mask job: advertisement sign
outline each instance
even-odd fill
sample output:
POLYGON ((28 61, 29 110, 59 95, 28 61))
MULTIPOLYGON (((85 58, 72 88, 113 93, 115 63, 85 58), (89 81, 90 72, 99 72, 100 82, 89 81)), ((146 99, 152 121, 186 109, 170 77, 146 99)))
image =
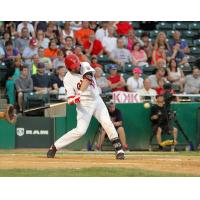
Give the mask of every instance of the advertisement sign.
POLYGON ((16 124, 16 148, 47 148, 53 143, 54 135, 54 119, 50 118, 38 117, 19 117, 16 124))
POLYGON ((117 91, 112 93, 114 102, 117 103, 136 103, 141 102, 139 94, 138 94, 134 92, 129 92, 117 91))

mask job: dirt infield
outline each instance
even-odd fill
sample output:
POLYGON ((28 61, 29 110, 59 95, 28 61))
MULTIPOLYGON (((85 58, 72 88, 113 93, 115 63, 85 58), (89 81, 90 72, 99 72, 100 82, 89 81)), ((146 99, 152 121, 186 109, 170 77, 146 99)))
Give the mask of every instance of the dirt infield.
POLYGON ((64 169, 69 168, 74 169, 89 168, 97 167, 112 168, 129 168, 148 170, 163 172, 167 172, 185 174, 189 174, 193 175, 200 176, 200 159, 199 155, 183 155, 171 152, 167 153, 140 153, 127 153, 125 160, 115 160, 115 156, 112 152, 106 153, 102 152, 93 152, 89 153, 85 152, 71 152, 65 151, 57 154, 56 158, 52 159, 46 159, 46 151, 42 150, 19 150, 7 151, 3 150, 5 151, 0 151, 0 169, 64 169))

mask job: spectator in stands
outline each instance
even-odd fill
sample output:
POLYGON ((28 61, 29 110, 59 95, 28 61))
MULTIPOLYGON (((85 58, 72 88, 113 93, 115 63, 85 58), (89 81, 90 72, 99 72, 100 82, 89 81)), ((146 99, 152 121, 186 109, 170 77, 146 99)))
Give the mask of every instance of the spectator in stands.
POLYGON ((89 62, 90 64, 90 62, 87 56, 83 53, 82 48, 82 46, 78 45, 76 46, 75 46, 74 50, 74 54, 77 55, 81 63, 82 62, 89 62))
POLYGON ((50 41, 53 40, 57 43, 55 44, 59 44, 58 35, 59 37, 59 31, 56 26, 55 23, 56 22, 48 22, 47 29, 45 33, 45 37, 49 39, 50 41))
POLYGON ((151 61, 153 48, 151 41, 150 43, 149 34, 147 32, 143 32, 141 35, 141 39, 143 43, 142 49, 143 48, 147 56, 148 60, 149 63, 151 61))
POLYGON ((168 44, 166 34, 163 32, 159 32, 156 38, 154 45, 154 50, 157 50, 160 46, 164 46, 164 50, 169 50, 170 49, 168 44))
MULTIPOLYGON (((12 77, 14 81, 20 76, 20 69, 23 63, 21 57, 16 57, 14 60, 13 66, 15 69, 15 71, 13 77, 12 77)), ((12 68, 12 65, 11 66, 12 68)))
POLYGON ((7 41, 12 41, 13 43, 11 35, 9 32, 4 32, 3 35, 3 37, 0 41, 0 45, 5 51, 5 45, 7 41))
MULTIPOLYGON (((56 70, 57 73, 52 75, 51 80, 52 90, 53 88, 54 93, 58 93, 56 94, 60 93, 60 91, 61 89, 59 88, 64 88, 64 84, 63 82, 66 72, 66 67, 64 66, 58 66, 56 70)), ((51 92, 52 94, 52 91, 51 92)))
POLYGON ((38 50, 39 62, 41 62, 45 64, 45 69, 50 70, 52 69, 52 62, 50 58, 44 56, 44 48, 43 47, 39 47, 38 50))
POLYGON ((53 61, 53 69, 56 69, 60 66, 65 66, 64 57, 63 51, 59 49, 58 51, 57 58, 56 57, 53 61))
POLYGON ((133 64, 138 67, 147 67, 150 65, 147 62, 147 56, 145 52, 141 47, 139 42, 135 42, 133 46, 133 49, 131 53, 133 57, 133 64))
MULTIPOLYGON (((108 109, 110 117, 119 136, 119 138, 121 142, 122 146, 124 150, 128 150, 128 144, 126 142, 126 136, 125 131, 123 125, 123 121, 122 114, 120 110, 116 108, 115 103, 111 101, 108 105, 108 109)), ((96 147, 99 151, 100 149, 101 151, 102 145, 104 142, 104 141, 106 134, 105 130, 101 127, 100 129, 100 133, 98 141, 98 145, 97 143, 96 147)))
POLYGON ((9 68, 7 72, 6 85, 6 95, 8 100, 8 104, 10 104, 14 105, 15 103, 15 90, 13 76, 15 72, 15 68, 11 67, 12 68, 9 68))
POLYGON ((45 67, 44 63, 38 63, 37 68, 37 73, 33 75, 32 76, 33 84, 33 88, 36 93, 44 94, 48 93, 51 89, 50 76, 48 76, 45 72, 45 67))
POLYGON ((25 48, 29 46, 29 34, 28 29, 27 27, 23 27, 21 31, 21 37, 18 37, 15 41, 15 46, 19 51, 21 54, 22 54, 25 48))
POLYGON ((166 68, 166 60, 162 59, 164 58, 159 58, 157 61, 155 66, 154 67, 158 69, 161 68, 166 68))
POLYGON ((164 79, 165 81, 166 82, 167 82, 165 78, 166 72, 164 68, 160 68, 155 70, 155 74, 149 76, 148 78, 151 82, 151 85, 152 89, 155 89, 159 87, 158 82, 160 79, 164 79))
POLYGON ((29 72, 31 72, 31 68, 33 56, 37 54, 38 54, 38 45, 37 41, 33 38, 29 41, 29 46, 25 48, 22 54, 22 58, 23 58, 25 62, 25 66, 26 64, 29 68, 29 72))
POLYGON ((22 30, 25 26, 28 30, 29 36, 33 36, 31 37, 35 38, 35 33, 33 25, 27 21, 24 21, 18 25, 17 28, 18 35, 21 36, 22 30))
POLYGON ((67 54, 65 53, 70 50, 71 52, 73 49, 73 44, 74 46, 73 39, 71 36, 66 36, 65 39, 65 41, 63 45, 64 45, 61 49, 63 52, 65 58, 67 54))
POLYGON ((164 87, 165 82, 166 83, 164 79, 158 79, 157 84, 158 82, 158 87, 156 88, 155 89, 158 95, 159 94, 163 94, 165 92, 164 87))
POLYGON ((98 67, 103 68, 103 66, 98 63, 97 56, 95 55, 94 54, 91 58, 91 64, 90 65, 94 68, 98 67))
POLYGON ((181 33, 179 31, 175 31, 173 34, 173 38, 169 43, 170 49, 173 50, 173 47, 177 44, 181 45, 180 46, 180 49, 179 50, 183 52, 185 54, 189 54, 190 50, 186 41, 185 40, 181 40, 181 33))
POLYGON ((89 24, 88 21, 83 21, 82 23, 82 27, 81 29, 76 31, 75 33, 75 37, 78 44, 83 45, 84 45, 84 43, 88 40, 90 35, 95 32, 89 28, 89 24))
POLYGON ((120 36, 124 36, 128 35, 129 30, 133 29, 132 24, 129 22, 125 21, 121 21, 117 23, 116 26, 116 33, 120 36))
POLYGON ((101 24, 101 28, 97 29, 96 34, 95 32, 96 39, 101 40, 99 41, 103 42, 103 38, 106 37, 108 37, 108 22, 107 21, 103 21, 101 24))
POLYGON ((137 92, 140 96, 140 99, 143 101, 147 100, 151 100, 152 103, 153 101, 154 103, 155 99, 154 97, 145 97, 145 95, 152 95, 156 96, 157 93, 156 90, 152 89, 151 86, 151 82, 148 78, 144 80, 143 83, 144 88, 143 86, 143 88, 138 90, 137 92))
POLYGON ((47 22, 45 21, 36 21, 34 24, 34 29, 36 33, 38 30, 41 30, 45 33, 47 30, 47 22))
POLYGON ((169 63, 169 65, 167 70, 168 78, 167 76, 168 81, 169 81, 174 85, 178 85, 180 89, 180 92, 183 92, 184 87, 185 77, 183 71, 178 67, 177 66, 175 59, 171 59, 169 63))
POLYGON ((9 33, 11 37, 12 38, 18 36, 18 34, 16 30, 16 22, 10 21, 5 21, 4 24, 4 30, 5 32, 9 32, 9 33))
POLYGON ((110 57, 111 60, 122 68, 124 68, 124 67, 126 63, 130 63, 134 64, 133 62, 133 58, 130 52, 130 51, 125 48, 124 47, 124 43, 122 38, 118 38, 117 41, 117 48, 112 51, 110 57))
POLYGON ((62 29, 60 35, 60 41, 62 45, 63 43, 63 46, 66 42, 66 37, 68 37, 72 38, 73 41, 74 39, 74 32, 71 28, 71 23, 69 22, 65 22, 64 25, 63 31, 62 29))
POLYGON ((82 22, 80 21, 72 21, 70 22, 71 28, 74 32, 75 31, 80 30, 82 27, 82 22))
POLYGON ((157 66, 158 64, 157 65, 158 60, 162 59, 165 60, 165 64, 166 63, 166 59, 165 46, 161 44, 161 45, 158 46, 158 48, 153 50, 152 57, 151 65, 157 66))
POLYGON ((117 91, 125 91, 125 81, 123 77, 119 74, 118 74, 117 70, 117 66, 113 64, 112 64, 109 69, 110 69, 110 76, 107 78, 112 89, 112 92, 117 91))
POLYGON ((95 76, 97 84, 97 86, 99 90, 100 94, 103 93, 107 92, 111 92, 111 88, 108 80, 103 76, 102 77, 103 71, 100 67, 96 67, 95 70, 95 76))
POLYGON ((109 56, 113 50, 115 50, 117 47, 117 39, 118 38, 114 37, 114 28, 111 26, 109 26, 108 29, 108 36, 103 37, 102 44, 104 48, 104 52, 109 56))
POLYGON ((13 45, 12 41, 7 41, 5 44, 5 53, 4 60, 7 61, 14 61, 16 57, 20 57, 20 53, 19 52, 16 48, 13 47, 13 45))
POLYGON ((5 52, 3 48, 1 46, 0 49, 0 61, 2 62, 5 56, 5 52))
POLYGON ((30 76, 27 75, 29 75, 28 68, 25 66, 21 66, 20 71, 20 77, 15 80, 15 86, 17 93, 17 97, 19 108, 19 112, 22 112, 23 108, 23 96, 25 92, 29 92, 33 91, 33 82, 30 76))
POLYGON ((32 75, 37 74, 37 66, 39 62, 40 62, 39 57, 36 53, 34 56, 33 54, 32 61, 31 73, 32 75))
POLYGON ((38 47, 43 47, 44 49, 48 48, 49 42, 50 42, 48 38, 45 37, 45 33, 41 30, 38 30, 36 33, 36 38, 38 45, 38 47))
POLYGON ((195 67, 194 66, 193 71, 191 75, 187 75, 185 81, 185 86, 184 90, 186 94, 199 94, 200 92, 200 72, 199 68, 195 67))
POLYGON ((142 73, 142 70, 139 68, 135 68, 131 71, 133 72, 133 76, 128 78, 127 81, 127 88, 129 92, 137 92, 138 90, 143 88, 143 78, 140 77, 142 73))
POLYGON ((183 66, 187 67, 189 66, 189 64, 187 58, 183 52, 183 51, 180 50, 180 45, 179 43, 175 43, 177 44, 173 46, 173 49, 168 51, 167 56, 167 60, 170 61, 171 59, 175 59, 178 66, 185 67, 183 66))
POLYGON ((98 56, 102 54, 103 52, 103 47, 101 41, 95 38, 95 34, 93 33, 91 33, 88 40, 86 40, 83 46, 85 51, 88 57, 89 56, 96 55, 98 56))
POLYGON ((127 37, 124 37, 124 43, 126 48, 130 51, 132 51, 133 46, 136 42, 140 42, 138 43, 142 46, 144 45, 142 41, 137 37, 136 38, 135 31, 134 29, 130 29, 128 32, 127 37))
POLYGON ((44 56, 50 58, 52 62, 56 57, 57 59, 58 54, 58 50, 59 50, 57 47, 56 41, 55 40, 51 40, 49 43, 48 48, 47 47, 44 51, 44 56))
POLYGON ((99 26, 99 23, 96 21, 90 21, 89 24, 89 28, 95 32, 96 32, 99 26))

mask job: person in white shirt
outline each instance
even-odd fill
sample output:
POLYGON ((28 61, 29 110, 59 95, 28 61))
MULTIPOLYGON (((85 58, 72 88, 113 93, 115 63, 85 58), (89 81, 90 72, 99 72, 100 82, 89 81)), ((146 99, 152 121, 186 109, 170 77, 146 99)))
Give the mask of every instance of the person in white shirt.
POLYGON ((145 79, 143 82, 144 87, 143 88, 138 90, 137 92, 140 96, 140 100, 143 101, 147 100, 151 100, 151 102, 155 102, 155 97, 157 94, 156 90, 152 89, 151 88, 151 81, 149 79, 145 79), (152 97, 146 96, 145 98, 145 95, 152 95, 152 97))
POLYGON ((103 20, 101 27, 102 28, 99 28, 96 32, 96 39, 101 40, 99 41, 103 42, 103 38, 106 37, 108 37, 109 33, 108 35, 108 22, 104 21, 103 20))
POLYGON ((127 81, 127 88, 129 92, 137 92, 138 90, 143 88, 143 78, 140 77, 141 73, 142 75, 142 70, 139 68, 134 68, 132 72, 133 72, 133 76, 128 78, 127 81))
POLYGON ((31 35, 34 39, 35 37, 35 33, 33 25, 27 21, 24 21, 18 25, 17 28, 18 35, 21 37, 21 34, 22 28, 26 27, 28 29, 29 33, 29 35, 31 35))
POLYGON ((114 29, 111 25, 108 29, 108 36, 104 37, 102 41, 102 44, 104 48, 105 53, 108 55, 110 55, 112 51, 116 49, 117 47, 117 39, 118 38, 114 37, 114 29))
POLYGON ((115 149, 116 155, 116 159, 124 159, 124 152, 116 130, 111 120, 106 106, 99 94, 99 92, 94 75, 95 71, 88 62, 80 62, 78 57, 74 54, 70 54, 65 59, 65 64, 68 69, 68 71, 63 80, 64 86, 67 93, 68 100, 68 104, 71 105, 76 104, 77 118, 77 124, 76 128, 72 129, 72 130, 65 134, 60 138, 52 145, 47 153, 47 158, 54 158, 57 151, 82 137, 86 132, 92 117, 94 115, 99 122, 105 130, 107 134, 115 149))

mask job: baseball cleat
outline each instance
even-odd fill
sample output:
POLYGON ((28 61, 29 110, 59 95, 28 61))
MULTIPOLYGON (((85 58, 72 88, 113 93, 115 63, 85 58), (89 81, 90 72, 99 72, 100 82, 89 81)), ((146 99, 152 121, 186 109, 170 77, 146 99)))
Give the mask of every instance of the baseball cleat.
POLYGON ((116 155, 116 159, 119 160, 124 160, 125 159, 124 152, 123 150, 118 150, 120 151, 117 151, 116 155))
POLYGON ((47 158, 54 158, 57 151, 56 147, 53 145, 52 145, 48 151, 47 154, 47 158))

